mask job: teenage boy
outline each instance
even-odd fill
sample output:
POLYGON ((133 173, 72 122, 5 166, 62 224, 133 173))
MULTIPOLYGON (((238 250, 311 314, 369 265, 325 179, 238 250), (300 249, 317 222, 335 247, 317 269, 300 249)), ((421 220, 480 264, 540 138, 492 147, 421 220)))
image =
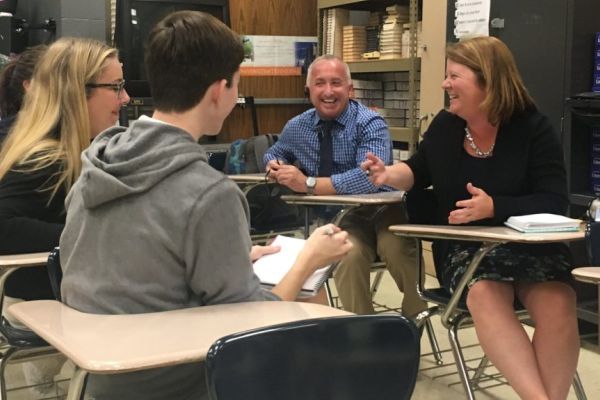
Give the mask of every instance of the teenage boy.
MULTIPOLYGON (((62 286, 63 299, 69 305, 84 312, 110 314, 144 313, 223 303, 279 299, 294 300, 306 278, 316 269, 342 257, 351 247, 346 233, 331 224, 310 237, 289 274, 270 292, 263 291, 251 268, 248 205, 237 185, 208 164, 206 154, 196 141, 203 135, 215 135, 220 131, 223 121, 235 105, 238 96, 239 66, 243 58, 243 48, 239 37, 216 18, 201 12, 181 11, 165 17, 150 33, 146 54, 147 73, 156 110, 151 117, 142 117, 128 128, 116 127, 103 132, 83 154, 83 167, 80 177, 67 198, 67 221, 60 243, 64 275, 62 286)), ((110 376, 90 376, 87 393, 94 399, 199 399, 205 392, 202 365, 184 365, 110 376)))

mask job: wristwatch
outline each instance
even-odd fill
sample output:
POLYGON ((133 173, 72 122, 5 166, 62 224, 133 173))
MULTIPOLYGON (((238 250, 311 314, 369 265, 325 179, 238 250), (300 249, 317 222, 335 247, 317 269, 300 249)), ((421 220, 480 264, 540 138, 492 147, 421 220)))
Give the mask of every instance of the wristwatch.
POLYGON ((307 177, 306 182, 307 194, 309 195, 313 195, 316 185, 316 178, 314 177, 307 177))

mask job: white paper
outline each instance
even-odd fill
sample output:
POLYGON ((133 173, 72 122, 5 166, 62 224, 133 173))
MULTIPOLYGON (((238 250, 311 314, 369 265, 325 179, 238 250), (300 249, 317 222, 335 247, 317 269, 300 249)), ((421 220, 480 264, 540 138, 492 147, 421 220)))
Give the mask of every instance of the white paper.
POLYGON ((510 217, 505 223, 505 225, 517 230, 524 232, 543 232, 577 230, 581 221, 560 215, 545 213, 541 213, 539 214, 535 214, 516 216, 510 217))
MULTIPOLYGON (((285 275, 291 268, 305 243, 304 239, 294 238, 278 235, 272 244, 281 246, 281 250, 277 253, 266 255, 254 262, 254 273, 258 276, 261 283, 273 286, 280 282, 285 275)), ((329 268, 329 265, 315 271, 306 281, 303 286, 302 290, 314 292, 320 288, 319 284, 323 279, 329 268)))
POLYGON ((454 34, 457 39, 459 39, 465 36, 489 36, 489 28, 490 6, 491 0, 456 0, 455 5, 454 34))

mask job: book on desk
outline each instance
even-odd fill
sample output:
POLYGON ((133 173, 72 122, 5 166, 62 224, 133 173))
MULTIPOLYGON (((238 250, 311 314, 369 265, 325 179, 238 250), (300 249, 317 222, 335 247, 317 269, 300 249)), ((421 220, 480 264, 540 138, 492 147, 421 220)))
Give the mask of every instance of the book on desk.
MULTIPOLYGON (((305 243, 304 239, 295 238, 278 235, 271 245, 277 245, 282 248, 279 252, 263 256, 254 262, 254 271, 263 286, 270 288, 278 284, 281 280, 293 266, 297 257, 305 243)), ((305 295, 316 295, 319 290, 323 285, 333 271, 335 263, 316 270, 305 282, 300 292, 305 295)))
POLYGON ((577 219, 570 218, 560 215, 545 213, 541 213, 539 214, 533 214, 509 217, 505 224, 505 225, 520 232, 529 233, 559 232, 578 231, 581 221, 577 219))

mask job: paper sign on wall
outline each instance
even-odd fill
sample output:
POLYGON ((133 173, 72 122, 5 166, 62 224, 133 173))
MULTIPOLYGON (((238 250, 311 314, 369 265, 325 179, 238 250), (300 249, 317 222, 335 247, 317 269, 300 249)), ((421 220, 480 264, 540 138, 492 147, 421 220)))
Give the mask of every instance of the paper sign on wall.
POLYGON ((455 5, 454 36, 459 39, 465 36, 489 36, 489 28, 490 6, 491 0, 456 0, 455 5))
POLYGON ((306 69, 316 56, 317 48, 317 37, 291 36, 274 36, 246 35, 242 37, 244 48, 244 60, 241 65, 241 76, 301 75, 306 72, 306 69))

